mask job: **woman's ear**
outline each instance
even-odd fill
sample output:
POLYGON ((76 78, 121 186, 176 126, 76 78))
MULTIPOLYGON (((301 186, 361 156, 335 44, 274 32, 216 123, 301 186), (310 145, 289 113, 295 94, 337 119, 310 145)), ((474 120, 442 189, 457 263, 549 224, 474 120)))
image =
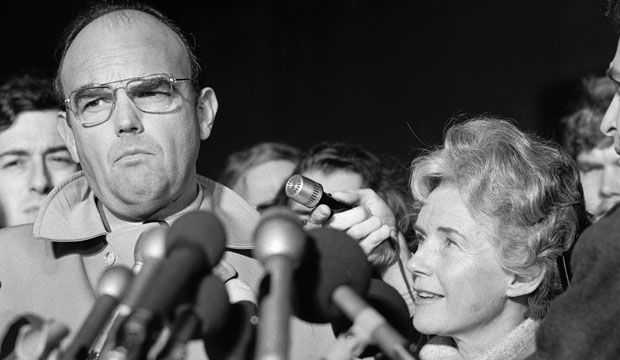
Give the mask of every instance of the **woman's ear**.
POLYGON ((215 117, 218 107, 218 102, 214 90, 211 88, 207 87, 202 89, 197 102, 197 113, 200 135, 200 139, 203 140, 207 139, 210 135, 214 122, 215 117))
POLYGON ((517 297, 530 294, 536 290, 540 285, 544 279, 546 271, 541 265, 529 274, 525 275, 513 275, 507 289, 507 296, 512 297, 517 297))

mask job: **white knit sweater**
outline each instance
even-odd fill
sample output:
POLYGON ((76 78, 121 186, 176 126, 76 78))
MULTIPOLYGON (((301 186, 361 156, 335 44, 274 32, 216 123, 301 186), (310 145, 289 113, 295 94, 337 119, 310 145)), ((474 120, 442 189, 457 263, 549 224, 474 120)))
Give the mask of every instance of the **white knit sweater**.
MULTIPOLYGON (((535 334, 540 322, 530 319, 526 319, 505 338, 479 356, 474 360, 521 360, 532 354, 535 350, 535 334)), ((419 356, 421 360, 464 360, 459 354, 452 338, 446 337, 435 337, 421 349, 419 356)))

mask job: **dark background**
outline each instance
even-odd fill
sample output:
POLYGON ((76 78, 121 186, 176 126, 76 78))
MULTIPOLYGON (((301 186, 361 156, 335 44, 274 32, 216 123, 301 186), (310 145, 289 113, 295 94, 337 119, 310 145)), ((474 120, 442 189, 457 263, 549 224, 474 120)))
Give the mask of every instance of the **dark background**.
MULTIPOLYGON (((220 105, 212 137, 202 144, 198 172, 215 177, 228 153, 262 140, 281 141, 303 148, 325 139, 359 142, 374 151, 393 154, 406 164, 424 147, 439 144, 446 124, 455 115, 489 114, 514 119, 526 130, 557 140, 557 122, 567 112, 576 95, 581 76, 603 74, 614 54, 618 37, 602 14, 599 0, 550 0, 504 1, 500 0, 428 1, 244 1, 169 0, 151 2, 195 35, 206 63, 208 85, 215 89, 220 105)), ((37 66, 50 73, 55 69, 54 46, 61 30, 76 13, 83 1, 0 1, 1 77, 15 70, 37 66)))

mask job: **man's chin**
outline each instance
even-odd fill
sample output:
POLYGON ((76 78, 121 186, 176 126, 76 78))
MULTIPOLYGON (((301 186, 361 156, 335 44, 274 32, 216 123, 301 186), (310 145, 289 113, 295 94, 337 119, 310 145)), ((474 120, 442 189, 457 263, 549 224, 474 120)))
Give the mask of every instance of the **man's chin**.
POLYGON ((172 200, 170 195, 168 194, 167 187, 162 185, 158 186, 154 184, 146 182, 129 182, 118 186, 114 191, 110 200, 102 199, 104 205, 115 208, 113 210, 123 217, 130 218, 137 220, 143 220, 170 204, 172 200))

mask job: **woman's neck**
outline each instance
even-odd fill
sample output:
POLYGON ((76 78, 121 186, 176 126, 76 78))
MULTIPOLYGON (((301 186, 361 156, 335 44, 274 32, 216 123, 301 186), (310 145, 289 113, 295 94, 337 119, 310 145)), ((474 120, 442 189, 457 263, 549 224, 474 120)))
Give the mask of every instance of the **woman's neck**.
POLYGON ((495 317, 490 322, 481 325, 471 331, 453 336, 452 337, 455 342, 459 355, 466 360, 475 359, 479 358, 482 354, 495 346, 504 339, 525 320, 524 311, 519 305, 506 310, 499 316, 495 317))

